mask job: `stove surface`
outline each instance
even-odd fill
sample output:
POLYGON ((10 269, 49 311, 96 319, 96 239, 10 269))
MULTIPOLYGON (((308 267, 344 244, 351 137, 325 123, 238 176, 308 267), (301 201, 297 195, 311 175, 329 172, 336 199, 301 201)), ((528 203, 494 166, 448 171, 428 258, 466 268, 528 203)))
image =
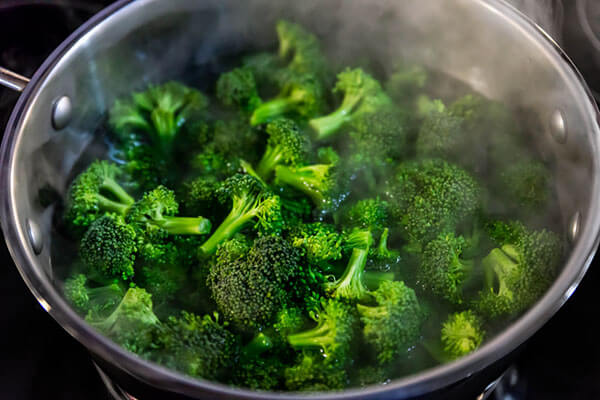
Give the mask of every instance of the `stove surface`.
MULTIPOLYGON (((4 265, 0 272, 0 302, 4 307, 0 317, 0 398, 8 400, 69 399, 105 400, 112 398, 105 388, 86 351, 73 339, 38 305, 20 277, 2 240, 0 247, 0 259, 4 265)), ((491 399, 505 400, 600 399, 600 342, 598 338, 598 325, 595 321, 597 298, 597 288, 600 283, 599 261, 595 261, 573 296, 551 321, 530 340, 516 364, 491 399)), ((0 0, 0 65, 30 77, 48 54, 71 32, 92 15, 111 2, 106 0, 72 0, 22 1, 0 0)), ((595 91, 600 93, 600 50, 594 49, 579 22, 576 5, 586 0, 568 0, 565 4, 562 43, 595 91)), ((18 96, 0 87, 0 130, 4 127, 18 96)))

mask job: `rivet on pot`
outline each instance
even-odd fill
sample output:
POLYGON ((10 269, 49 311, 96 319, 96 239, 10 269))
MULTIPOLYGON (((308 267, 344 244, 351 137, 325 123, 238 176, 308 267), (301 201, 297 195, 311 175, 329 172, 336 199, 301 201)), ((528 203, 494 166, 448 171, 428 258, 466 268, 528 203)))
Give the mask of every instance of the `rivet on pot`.
POLYGON ((72 103, 69 97, 63 96, 55 100, 52 111, 52 124, 55 130, 60 130, 67 126, 71 120, 72 116, 72 103))
POLYGON ((568 229, 568 235, 569 239, 571 242, 575 242, 579 235, 581 227, 581 214, 580 212, 576 212, 571 218, 568 229))
POLYGON ((567 129, 566 122, 564 118, 563 113, 559 110, 555 110, 550 117, 549 126, 550 132, 553 138, 559 143, 565 143, 567 139, 567 129))
POLYGON ((38 225, 34 222, 28 219, 27 218, 26 223, 27 234, 30 244, 35 254, 38 255, 42 252, 43 246, 43 241, 41 232, 38 225))

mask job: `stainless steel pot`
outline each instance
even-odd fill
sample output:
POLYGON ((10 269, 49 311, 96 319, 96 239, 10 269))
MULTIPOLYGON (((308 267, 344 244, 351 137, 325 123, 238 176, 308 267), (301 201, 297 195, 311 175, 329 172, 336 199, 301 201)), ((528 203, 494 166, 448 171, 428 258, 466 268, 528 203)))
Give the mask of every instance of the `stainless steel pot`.
POLYGON ((102 124, 104 114, 115 99, 151 82, 211 73, 214 63, 248 47, 255 49, 269 44, 274 39, 273 22, 280 17, 289 17, 304 23, 324 38, 327 49, 339 60, 367 55, 386 69, 399 56, 444 72, 490 97, 531 111, 541 123, 533 138, 543 155, 555 160, 561 218, 558 222, 569 232, 573 248, 559 277, 541 300, 511 326, 468 357, 380 386, 315 396, 322 399, 347 399, 412 398, 436 392, 446 399, 445 390, 462 385, 467 378, 488 372, 540 328, 573 293, 590 263, 597 246, 600 227, 600 165, 598 112, 583 80, 561 49, 536 26, 502 0, 330 0, 326 1, 218 0, 122 0, 98 14, 71 36, 49 57, 31 80, 0 70, 0 83, 23 92, 13 112, 2 143, 0 181, 2 226, 9 248, 21 274, 40 304, 123 385, 143 384, 166 393, 185 395, 191 398, 237 398, 260 399, 307 398, 300 394, 257 393, 190 378, 137 358, 95 331, 69 307, 61 296, 53 262, 61 254, 51 230, 52 208, 43 209, 37 200, 38 190, 46 184, 64 191, 77 160, 89 158, 95 129, 102 124))

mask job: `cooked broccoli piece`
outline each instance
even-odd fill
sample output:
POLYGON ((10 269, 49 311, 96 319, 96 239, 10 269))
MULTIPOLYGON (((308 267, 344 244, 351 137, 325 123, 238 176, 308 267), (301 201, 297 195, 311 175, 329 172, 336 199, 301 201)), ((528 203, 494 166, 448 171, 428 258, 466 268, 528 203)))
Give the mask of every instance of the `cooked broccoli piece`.
POLYGON ((286 81, 277 97, 265 102, 254 110, 250 120, 252 126, 259 125, 270 121, 278 117, 290 114, 304 119, 313 117, 323 110, 324 102, 324 90, 318 78, 311 74, 295 75, 291 74, 286 81))
MULTIPOLYGON (((419 157, 432 158, 442 158, 456 162, 465 157, 465 151, 470 156, 470 152, 473 146, 473 138, 464 131, 464 118, 450 113, 443 103, 439 102, 437 109, 435 108, 426 113, 422 124, 419 130, 416 142, 416 153, 419 157)), ((485 151, 485 145, 482 150, 485 151)))
POLYGON ((89 287, 87 277, 81 273, 70 277, 65 281, 64 288, 64 294, 66 298, 80 314, 94 318, 105 317, 113 311, 119 304, 125 293, 124 289, 118 284, 114 282, 104 286, 94 287, 89 287))
POLYGON ((134 93, 130 99, 117 100, 109 114, 109 123, 121 141, 126 142, 131 140, 132 134, 137 134, 139 138, 150 143, 158 153, 170 156, 176 136, 190 117, 196 116, 208 106, 208 99, 199 91, 188 87, 180 83, 172 81, 158 86, 151 86, 143 92, 134 93))
POLYGON ((413 290, 400 281, 383 282, 373 294, 376 302, 373 306, 358 304, 357 307, 360 318, 364 325, 363 331, 366 342, 372 345, 377 350, 377 359, 380 364, 385 364, 400 357, 407 355, 409 350, 418 340, 420 333, 420 328, 425 316, 413 290))
POLYGON ((116 308, 111 314, 104 318, 91 315, 87 318, 88 322, 107 336, 122 346, 131 351, 135 352, 148 346, 152 340, 151 331, 161 323, 154 313, 151 297, 143 288, 129 288, 116 308))
MULTIPOLYGON (((168 264, 162 263, 148 263, 137 268, 136 281, 149 292, 152 296, 155 307, 161 306, 176 299, 177 293, 183 288, 186 283, 188 278, 187 274, 187 270, 183 264, 178 262, 179 260, 175 257, 175 261, 168 264)), ((176 247, 172 248, 177 251, 176 247)))
POLYGON ((311 317, 317 322, 317 326, 308 330, 288 335, 288 341, 292 347, 298 350, 306 350, 315 349, 320 350, 322 357, 329 359, 331 364, 338 364, 344 366, 350 361, 350 345, 354 335, 354 331, 357 320, 353 308, 345 303, 332 299, 322 301, 321 309, 316 312, 311 313, 311 317))
POLYGON ((183 183, 177 192, 176 196, 180 201, 180 205, 181 213, 185 215, 199 215, 207 210, 211 210, 212 218, 220 214, 220 203, 218 202, 217 191, 220 186, 220 183, 215 176, 210 175, 206 176, 198 176, 183 183))
POLYGON ((367 267, 384 272, 390 270, 392 266, 399 263, 401 259, 400 255, 400 251, 391 249, 388 247, 389 228, 385 227, 383 230, 379 238, 378 244, 370 249, 367 267))
POLYGON ((387 368, 380 366, 372 366, 371 365, 364 367, 360 368, 356 373, 354 380, 357 385, 361 387, 372 385, 379 385, 388 383, 390 380, 390 372, 387 368))
POLYGON ((346 371, 342 365, 337 360, 325 357, 319 351, 311 351, 305 350, 298 356, 298 360, 294 366, 285 369, 285 385, 288 390, 297 391, 318 391, 341 390, 348 386, 348 379, 346 371))
POLYGON ((224 203, 230 199, 232 203, 231 211, 221 224, 200 248, 198 253, 202 256, 214 254, 219 244, 229 239, 254 219, 261 228, 271 232, 275 232, 281 229, 282 220, 281 213, 281 203, 279 197, 272 193, 253 176, 237 174, 226 180, 218 191, 219 200, 224 203))
POLYGON ((456 304, 462 304, 464 300, 463 297, 463 290, 467 282, 473 278, 475 265, 474 259, 464 258, 463 254, 470 244, 463 236, 457 236, 453 233, 444 233, 425 245, 421 258, 421 264, 417 272, 417 276, 418 282, 422 285, 425 290, 450 302, 456 304))
POLYGON ((246 359, 244 359, 237 365, 233 372, 233 376, 231 382, 234 386, 244 387, 256 390, 258 389, 266 391, 279 389, 282 384, 285 365, 278 357, 271 355, 246 359))
POLYGON ((313 222, 315 223, 301 224, 294 227, 290 234, 290 240, 294 247, 301 249, 306 257, 307 261, 312 264, 329 269, 329 263, 338 260, 342 258, 342 247, 343 239, 341 234, 337 231, 333 225, 321 222, 313 222))
POLYGON ((279 76, 284 65, 278 55, 271 53, 257 53, 246 56, 242 60, 242 65, 244 69, 250 70, 253 74, 261 92, 267 87, 267 89, 272 88, 276 88, 279 84, 279 76))
POLYGON ((385 88, 387 92, 396 103, 410 109, 413 101, 424 89, 428 80, 428 73, 422 66, 416 65, 411 65, 402 63, 396 66, 385 84, 385 88))
POLYGON ((253 329, 271 321, 279 310, 288 303, 297 277, 301 272, 300 257, 297 251, 282 238, 275 236, 264 236, 257 239, 245 257, 239 257, 237 250, 235 255, 229 254, 232 246, 222 246, 218 249, 216 261, 210 268, 208 282, 214 300, 224 316, 235 323, 237 327, 244 330, 253 329))
POLYGON ((259 106, 262 102, 258 94, 257 86, 252 71, 246 68, 236 68, 228 72, 221 74, 217 82, 216 91, 217 98, 225 105, 230 107, 235 106, 245 111, 251 112, 259 106))
POLYGON ((551 195, 551 174, 544 164, 536 160, 528 159, 509 164, 504 167, 500 174, 497 193, 501 194, 507 204, 508 209, 513 209, 524 214, 534 212, 540 212, 544 210, 548 203, 551 195))
POLYGON ((178 204, 172 191, 163 186, 160 186, 155 189, 144 194, 143 198, 131 206, 126 217, 127 222, 131 224, 146 235, 152 237, 177 234, 186 235, 201 235, 209 233, 211 228, 211 224, 209 220, 203 217, 178 217, 172 216, 178 212, 178 204))
POLYGON ((405 162, 400 165, 394 178, 390 183, 386 192, 391 218, 399 222, 402 233, 409 242, 420 245, 426 243, 441 233, 453 231, 462 224, 471 223, 475 213, 481 206, 482 200, 482 189, 476 180, 468 173, 459 167, 442 160, 433 159, 427 160, 405 162))
POLYGON ((526 309, 539 299, 552 283, 556 275, 558 266, 562 258, 563 245, 557 234, 546 230, 536 231, 528 229, 519 222, 512 221, 507 223, 499 222, 491 224, 490 235, 495 241, 498 247, 494 249, 483 259, 482 263, 486 278, 486 287, 475 301, 475 307, 482 317, 489 318, 495 318, 502 315, 514 315, 526 309))
POLYGON ((269 137, 264 155, 255 170, 262 179, 268 180, 275 169, 279 165, 296 165, 304 161, 307 155, 307 140, 296 123, 290 119, 280 118, 267 124, 266 131, 269 137))
POLYGON ((301 309, 296 307, 283 307, 277 314, 273 327, 278 334, 285 337, 298 331, 304 326, 305 320, 303 313, 301 309))
POLYGON ((470 310, 452 313, 444 323, 441 330, 441 339, 445 353, 451 359, 456 359, 466 355, 474 351, 480 346, 485 335, 485 331, 483 330, 481 320, 470 310))
POLYGON ((237 337, 227 330, 227 323, 221 322, 218 314, 200 316, 183 311, 178 317, 171 316, 153 332, 153 340, 150 346, 145 349, 145 356, 166 366, 177 370, 194 377, 201 377, 207 379, 222 379, 230 371, 239 354, 239 341, 237 337))
POLYGON ((78 229, 85 228, 106 212, 110 212, 124 216, 129 208, 135 201, 123 188, 117 181, 122 175, 122 169, 115 164, 105 161, 94 161, 87 169, 77 176, 68 189, 64 215, 65 221, 78 229))
POLYGON ((130 279, 134 274, 134 262, 136 257, 137 247, 136 233, 132 226, 126 223, 122 217, 112 214, 107 214, 92 223, 81 240, 79 251, 80 256, 87 268, 87 274, 101 281, 115 278, 130 279))
POLYGON ((134 190, 141 192, 149 191, 160 185, 171 185, 173 178, 173 172, 170 168, 166 158, 156 153, 149 145, 141 144, 137 144, 128 148, 124 157, 125 163, 122 169, 129 179, 127 183, 134 190))
POLYGON ((351 300, 358 300, 362 299, 367 295, 368 291, 363 278, 365 268, 370 250, 373 243, 373 235, 377 235, 382 232, 387 221, 387 203, 378 198, 358 201, 348 212, 346 216, 348 228, 352 231, 347 235, 345 245, 352 253, 343 275, 338 279, 327 282, 326 287, 333 297, 351 300))
POLYGON ((344 95, 342 102, 338 109, 329 115, 312 119, 308 122, 315 132, 317 140, 323 140, 330 139, 345 125, 352 122, 362 115, 376 112, 391 105, 391 100, 383 90, 379 82, 361 69, 347 69, 338 75, 338 79, 333 93, 343 93, 344 95))

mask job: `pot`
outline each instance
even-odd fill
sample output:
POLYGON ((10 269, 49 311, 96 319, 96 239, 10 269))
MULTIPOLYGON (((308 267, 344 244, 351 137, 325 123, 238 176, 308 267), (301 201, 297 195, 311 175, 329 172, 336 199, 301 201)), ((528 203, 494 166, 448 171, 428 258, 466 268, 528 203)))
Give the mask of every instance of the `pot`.
POLYGON ((0 68, 0 84, 23 91, 6 128, 0 156, 0 217, 7 244, 21 275, 43 308, 68 332, 88 349, 107 375, 132 395, 143 398, 318 399, 363 399, 468 398, 500 375, 516 350, 554 314, 572 294, 588 268, 598 244, 600 227, 600 169, 598 112, 589 91, 575 67, 552 39, 525 17, 502 0, 371 0, 286 1, 252 0, 241 2, 233 0, 120 0, 91 19, 59 46, 30 80, 0 68), (335 60, 363 57, 375 60, 384 71, 399 57, 430 67, 464 83, 487 96, 528 111, 539 127, 532 137, 542 155, 554 161, 560 213, 556 221, 569 235, 572 250, 554 284, 532 308, 474 353, 456 361, 392 381, 387 385, 314 395, 254 392, 187 377, 136 357, 92 329, 62 298, 60 288, 61 244, 52 230, 53 207, 43 208, 38 200, 39 190, 49 185, 63 193, 78 167, 96 157, 95 132, 103 123, 105 113, 116 99, 150 83, 182 78, 203 82, 222 67, 229 56, 245 50, 266 47, 274 41, 273 22, 281 16, 300 21, 318 34, 335 60))

